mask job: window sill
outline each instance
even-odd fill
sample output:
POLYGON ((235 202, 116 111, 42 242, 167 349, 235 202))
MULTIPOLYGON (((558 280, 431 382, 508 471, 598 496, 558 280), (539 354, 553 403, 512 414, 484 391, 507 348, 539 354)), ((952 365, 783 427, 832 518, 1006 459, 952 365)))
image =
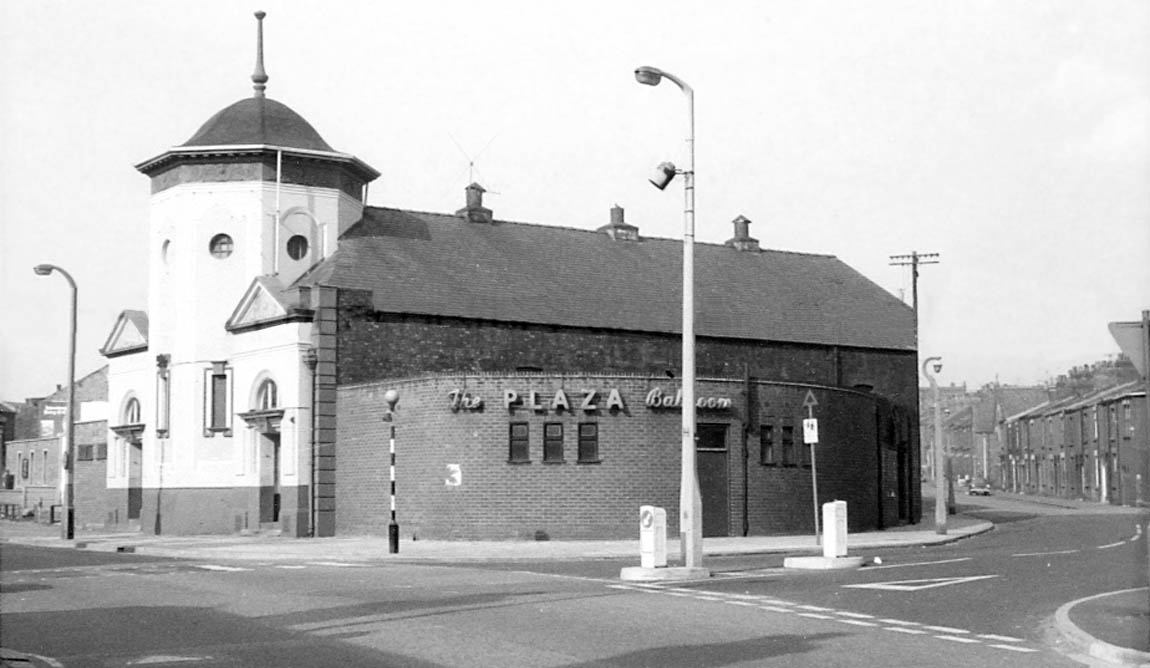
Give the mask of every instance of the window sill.
POLYGON ((582 459, 575 462, 578 464, 599 464, 603 463, 601 459, 582 459))
POLYGON ((530 460, 508 460, 507 463, 513 465, 523 465, 530 464, 533 462, 530 460))

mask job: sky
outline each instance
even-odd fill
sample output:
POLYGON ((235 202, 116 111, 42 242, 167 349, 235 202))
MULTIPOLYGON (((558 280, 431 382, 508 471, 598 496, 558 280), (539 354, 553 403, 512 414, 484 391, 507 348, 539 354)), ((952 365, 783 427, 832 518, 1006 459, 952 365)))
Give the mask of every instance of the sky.
POLYGON ((595 229, 617 203, 645 237, 681 238, 683 197, 678 181, 662 193, 645 182, 654 165, 665 160, 685 164, 686 99, 673 85, 639 86, 632 71, 647 64, 678 75, 695 89, 697 240, 719 244, 733 236, 731 220, 743 214, 763 247, 835 255, 874 282, 910 303, 910 271, 891 264, 891 255, 934 252, 941 262, 920 267, 920 356, 943 356, 942 384, 1033 384, 1119 353, 1106 323, 1139 319, 1150 300, 1150 4, 1143 0, 990 2, 941 0, 660 2, 345 2, 204 0, 171 2, 26 0, 0 3, 0 278, 6 304, 0 315, 0 399, 16 401, 48 394, 67 379, 69 289, 61 276, 34 276, 32 266, 49 262, 67 269, 79 283, 78 378, 104 364, 99 352, 121 310, 146 308, 148 180, 133 167, 187 140, 216 111, 252 93, 257 9, 264 10, 267 94, 303 115, 336 150, 354 154, 383 174, 371 186, 368 204, 447 213, 462 207, 466 184, 478 180, 497 219, 595 229))

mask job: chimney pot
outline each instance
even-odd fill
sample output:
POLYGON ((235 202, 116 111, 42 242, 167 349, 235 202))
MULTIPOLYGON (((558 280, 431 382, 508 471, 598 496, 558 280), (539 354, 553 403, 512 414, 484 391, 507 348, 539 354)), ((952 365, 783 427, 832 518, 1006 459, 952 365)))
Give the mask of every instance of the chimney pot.
POLYGON ((732 221, 734 226, 734 237, 725 242, 725 245, 732 247, 740 251, 749 252, 760 252, 760 248, 758 240, 749 236, 749 224, 752 222, 741 214, 732 221))
POLYGON ((460 210, 456 211, 456 215, 460 216, 469 222, 484 223, 489 223, 493 222, 492 210, 483 207, 482 200, 483 194, 485 190, 480 184, 473 182, 465 188, 466 198, 466 206, 460 210))
POLYGON ((619 241, 639 241, 638 227, 626 223, 624 217, 624 209, 617 204, 610 209, 610 223, 601 227, 597 231, 604 232, 613 239, 619 241))

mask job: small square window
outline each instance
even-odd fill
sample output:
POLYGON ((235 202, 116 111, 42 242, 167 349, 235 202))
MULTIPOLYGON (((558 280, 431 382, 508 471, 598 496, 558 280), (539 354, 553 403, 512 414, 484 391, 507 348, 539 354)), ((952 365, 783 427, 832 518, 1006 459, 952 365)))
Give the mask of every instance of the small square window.
POLYGON ((776 450, 774 425, 769 423, 760 425, 759 436, 760 434, 760 463, 767 466, 775 466, 779 464, 778 458, 778 454, 776 450))
POLYGON ((509 461, 513 463, 525 463, 530 461, 529 442, 529 425, 525 422, 510 423, 509 440, 509 461))
POLYGON ((587 422, 578 424, 578 462, 587 463, 600 462, 598 449, 599 445, 599 440, 598 423, 592 422, 587 422))
POLYGON ((93 461, 94 457, 94 445, 79 445, 77 448, 77 461, 93 461))
POLYGON ((559 463, 564 461, 563 450, 563 423, 546 423, 544 426, 544 450, 543 461, 546 463, 559 463))

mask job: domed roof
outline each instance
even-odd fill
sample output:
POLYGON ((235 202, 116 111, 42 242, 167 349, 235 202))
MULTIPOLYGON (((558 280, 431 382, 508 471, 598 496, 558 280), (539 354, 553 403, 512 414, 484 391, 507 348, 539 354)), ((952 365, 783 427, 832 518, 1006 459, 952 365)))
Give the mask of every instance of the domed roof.
POLYGON ((330 152, 335 152, 304 118, 284 104, 261 95, 242 99, 223 109, 210 118, 183 146, 258 145, 265 145, 330 152))

